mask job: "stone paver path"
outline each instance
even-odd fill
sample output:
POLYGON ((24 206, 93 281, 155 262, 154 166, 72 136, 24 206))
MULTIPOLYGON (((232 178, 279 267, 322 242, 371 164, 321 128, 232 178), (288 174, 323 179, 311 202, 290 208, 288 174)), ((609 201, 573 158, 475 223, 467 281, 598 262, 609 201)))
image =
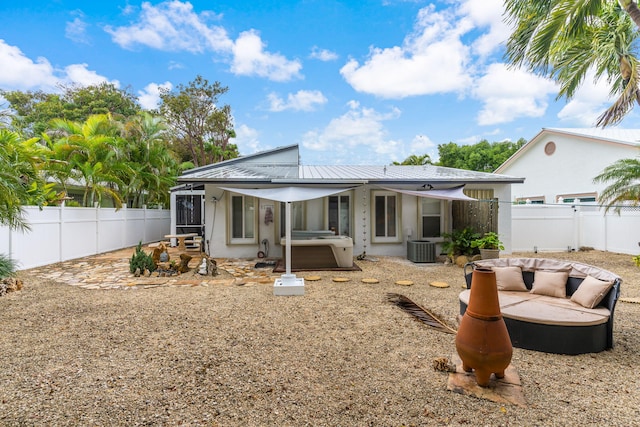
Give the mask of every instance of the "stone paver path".
MULTIPOLYGON (((189 286, 234 285, 249 286, 268 283, 272 284, 279 275, 272 273, 273 267, 255 268, 257 260, 245 259, 216 259, 219 269, 229 274, 220 274, 216 276, 204 276, 197 273, 202 257, 196 253, 190 253, 193 257, 189 264, 191 271, 186 273, 167 277, 160 277, 154 272, 150 276, 136 277, 129 272, 129 261, 136 248, 126 248, 121 250, 111 252, 30 269, 29 273, 42 278, 86 289, 125 289, 147 288, 159 286, 189 286)), ((177 248, 169 248, 170 259, 179 259, 179 253, 177 248)), ((146 253, 153 249, 145 248, 146 253)))

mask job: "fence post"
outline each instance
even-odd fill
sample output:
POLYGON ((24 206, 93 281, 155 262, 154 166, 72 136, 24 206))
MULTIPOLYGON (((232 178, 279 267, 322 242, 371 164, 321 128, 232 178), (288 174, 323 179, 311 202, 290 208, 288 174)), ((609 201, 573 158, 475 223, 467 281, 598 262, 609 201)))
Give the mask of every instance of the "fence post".
POLYGON ((581 209, 577 197, 573 206, 572 206, 574 214, 573 215, 574 237, 574 251, 578 251, 581 245, 580 237, 581 229, 581 209))
POLYGON ((63 236, 64 228, 64 210, 66 205, 66 201, 64 199, 58 210, 58 226, 59 230, 58 251, 58 261, 61 262, 63 261, 63 246, 64 234, 63 236))
POLYGON ((147 237, 147 231, 148 219, 147 214, 148 214, 147 210, 147 206, 148 205, 144 204, 142 205, 143 211, 143 222, 144 226, 143 231, 143 242, 146 244, 148 242, 147 237))

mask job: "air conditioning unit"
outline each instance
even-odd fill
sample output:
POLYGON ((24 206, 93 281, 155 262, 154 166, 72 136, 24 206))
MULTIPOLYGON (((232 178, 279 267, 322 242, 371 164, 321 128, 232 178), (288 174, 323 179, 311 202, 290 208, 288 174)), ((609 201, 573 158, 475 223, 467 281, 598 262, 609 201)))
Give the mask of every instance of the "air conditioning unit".
POLYGON ((413 240, 407 242, 407 257, 410 261, 418 263, 432 263, 436 261, 436 250, 435 243, 427 241, 421 241, 413 240))

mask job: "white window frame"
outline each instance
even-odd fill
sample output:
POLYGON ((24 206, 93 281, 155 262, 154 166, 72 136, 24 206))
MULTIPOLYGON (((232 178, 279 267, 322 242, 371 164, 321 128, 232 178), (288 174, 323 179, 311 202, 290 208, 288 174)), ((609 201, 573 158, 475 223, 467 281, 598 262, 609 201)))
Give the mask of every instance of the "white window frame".
POLYGON ((259 237, 258 213, 259 199, 255 197, 235 193, 231 193, 228 195, 227 226, 227 244, 257 244, 259 237), (242 216, 243 220, 243 237, 239 238, 237 237, 233 237, 233 198, 237 197, 242 198, 243 214, 242 216), (251 220, 253 227, 253 237, 246 237, 245 209, 252 209, 247 206, 246 200, 251 200, 253 203, 253 212, 251 220))
POLYGON ((525 197, 517 197, 516 199, 516 203, 519 204, 544 204, 546 203, 545 198, 545 196, 527 196, 525 197))
MULTIPOLYGON (((296 202, 291 202, 292 230, 306 230, 307 219, 306 215, 307 209, 307 205, 306 201, 298 201, 296 202), (296 218, 300 218, 301 222, 296 229, 296 218)), ((284 236, 286 232, 284 223, 286 219, 286 202, 276 202, 277 217, 276 230, 277 242, 279 243, 284 236)))
POLYGON ((429 240, 433 241, 441 238, 442 233, 444 233, 445 227, 445 213, 447 210, 447 201, 444 200, 432 199, 420 197, 418 200, 418 238, 422 240, 429 240), (424 236, 423 223, 423 218, 424 216, 434 217, 438 217, 440 222, 440 234, 436 236, 424 236), (426 199, 432 202, 439 204, 439 213, 437 214, 427 213, 426 215, 423 211, 423 202, 426 199))
MULTIPOLYGON (((377 190, 373 190, 370 197, 371 203, 370 202, 371 234, 371 243, 398 243, 402 242, 402 232, 401 234, 402 227, 401 220, 402 216, 401 209, 402 199, 401 194, 391 191, 377 190), (385 232, 385 236, 376 236, 376 197, 395 197, 395 236, 389 236, 388 230, 385 232)), ((386 208, 385 210, 385 215, 384 224, 388 223, 386 216, 386 208)), ((385 200, 385 206, 386 204, 386 199, 385 200)))
MULTIPOLYGON (((330 229, 329 222, 329 201, 330 197, 349 197, 348 207, 349 227, 348 234, 344 234, 342 228, 339 223, 339 228, 336 234, 349 236, 353 238, 354 230, 354 220, 353 191, 349 191, 347 192, 341 193, 334 195, 325 197, 324 202, 324 221, 323 221, 325 229, 330 229)), ((341 217, 340 212, 340 201, 338 198, 338 220, 339 222, 341 217)))

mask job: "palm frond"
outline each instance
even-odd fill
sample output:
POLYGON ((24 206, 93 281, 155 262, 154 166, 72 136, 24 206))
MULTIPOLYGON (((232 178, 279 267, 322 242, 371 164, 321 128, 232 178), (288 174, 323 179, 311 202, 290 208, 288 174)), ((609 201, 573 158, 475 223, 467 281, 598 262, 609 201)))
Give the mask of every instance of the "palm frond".
POLYGON ((420 321, 431 327, 443 332, 453 334, 457 334, 456 330, 450 327, 442 320, 430 311, 420 306, 405 296, 397 293, 387 293, 387 299, 406 312, 410 314, 420 321))
POLYGON ((638 61, 634 58, 628 56, 626 63, 630 70, 628 79, 626 79, 624 88, 621 94, 615 101, 597 120, 596 127, 605 127, 611 125, 618 124, 633 107, 636 102, 640 105, 640 76, 638 68, 638 61))

